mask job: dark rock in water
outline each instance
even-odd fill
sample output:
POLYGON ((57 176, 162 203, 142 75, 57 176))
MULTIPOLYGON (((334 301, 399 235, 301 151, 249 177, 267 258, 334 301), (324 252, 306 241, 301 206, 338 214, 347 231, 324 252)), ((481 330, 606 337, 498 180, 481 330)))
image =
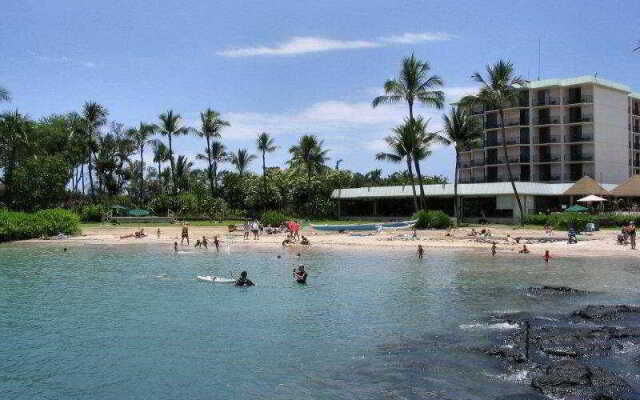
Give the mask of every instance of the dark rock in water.
POLYGON ((531 287, 527 289, 527 292, 532 295, 539 296, 546 296, 569 295, 580 295, 585 294, 588 292, 581 290, 563 286, 544 286, 542 287, 531 287))
POLYGON ((574 312, 574 316, 589 320, 607 320, 618 319, 630 314, 636 314, 640 316, 640 306, 630 305, 591 305, 574 312))
POLYGON ((495 400, 549 400, 549 398, 543 395, 537 394, 533 393, 535 394, 516 394, 506 395, 495 398, 495 400))
POLYGON ((589 400, 602 400, 606 399, 615 400, 629 399, 632 392, 631 386, 624 380, 610 373, 606 369, 602 368, 589 366, 573 360, 566 360, 550 364, 545 370, 543 375, 533 379, 531 384, 536 389, 547 396, 560 397, 565 397, 589 400))
POLYGON ((487 354, 493 356, 509 361, 519 363, 526 362, 525 355, 521 352, 515 349, 502 346, 498 346, 494 347, 491 347, 483 351, 487 354))

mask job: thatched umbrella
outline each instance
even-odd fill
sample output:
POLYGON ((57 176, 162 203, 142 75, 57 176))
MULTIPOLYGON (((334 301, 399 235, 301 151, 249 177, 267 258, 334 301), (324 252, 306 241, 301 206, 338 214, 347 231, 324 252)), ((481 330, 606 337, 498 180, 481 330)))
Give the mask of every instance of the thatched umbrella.
POLYGON ((610 192, 612 196, 619 197, 640 197, 640 175, 635 175, 630 178, 616 187, 615 189, 610 192))
POLYGON ((607 190, 602 187, 599 183, 592 178, 588 176, 584 176, 562 194, 568 196, 586 196, 590 195, 605 196, 610 194, 607 190))

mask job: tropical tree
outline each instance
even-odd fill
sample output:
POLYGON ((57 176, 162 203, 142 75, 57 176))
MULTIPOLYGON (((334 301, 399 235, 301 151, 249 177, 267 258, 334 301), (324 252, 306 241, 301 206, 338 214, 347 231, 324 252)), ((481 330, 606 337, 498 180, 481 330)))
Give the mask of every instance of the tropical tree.
POLYGON ((5 88, 0 86, 0 102, 5 101, 10 101, 11 99, 9 91, 5 88))
POLYGON ((212 198, 215 197, 215 192, 216 186, 214 183, 215 178, 214 171, 214 163, 216 162, 212 157, 213 154, 211 142, 212 138, 220 138, 222 127, 231 126, 229 122, 220 119, 220 114, 210 108, 200 113, 201 123, 201 130, 197 131, 198 136, 206 138, 206 147, 204 157, 198 157, 198 159, 205 159, 208 163, 208 176, 212 198))
POLYGON ((181 115, 173 112, 173 110, 168 110, 167 112, 160 115, 159 117, 161 124, 156 128, 162 136, 168 136, 168 141, 169 157, 171 172, 171 182, 173 186, 174 195, 177 191, 175 176, 175 163, 172 145, 172 139, 174 136, 185 135, 189 133, 191 129, 182 126, 182 119, 181 115))
POLYGON ((340 169, 340 165, 343 161, 343 159, 337 159, 335 165, 335 169, 338 170, 340 169))
POLYGON ((93 101, 89 101, 84 104, 82 114, 85 126, 85 133, 89 151, 87 155, 88 163, 88 173, 90 185, 90 193, 93 199, 95 197, 95 189, 93 179, 93 166, 98 148, 99 129, 107 123, 108 110, 103 106, 93 101))
POLYGON ((162 174, 162 162, 165 162, 169 160, 169 150, 167 146, 161 141, 156 139, 152 141, 153 155, 153 160, 157 165, 157 172, 159 179, 162 174))
POLYGON ((277 148, 274 143, 274 139, 266 132, 261 132, 263 133, 259 134, 256 142, 258 150, 262 152, 262 161, 263 177, 263 181, 264 193, 266 194, 267 190, 266 173, 267 175, 266 164, 266 153, 270 153, 274 152, 277 148))
POLYGON ((175 165, 175 177, 177 188, 181 191, 188 191, 190 188, 191 181, 190 183, 191 168, 193 167, 193 163, 184 155, 180 155, 177 159, 175 165))
POLYGON ((5 197, 8 203, 12 201, 14 173, 18 163, 30 142, 30 132, 34 124, 27 116, 20 114, 17 110, 13 112, 7 112, 0 115, 0 168, 4 172, 3 177, 0 181, 5 185, 5 197))
POLYGON ((376 154, 376 159, 381 160, 399 163, 404 159, 407 166, 407 170, 411 184, 413 194, 414 206, 416 212, 419 210, 412 165, 414 149, 416 145, 416 138, 413 131, 406 128, 406 123, 393 129, 393 134, 384 138, 384 141, 387 143, 391 150, 390 152, 380 152, 376 154))
POLYGON ((218 165, 222 163, 230 160, 230 155, 226 151, 225 146, 221 142, 217 141, 213 141, 208 149, 206 154, 198 154, 196 159, 203 160, 211 160, 212 169, 211 170, 211 177, 213 184, 214 190, 213 195, 215 198, 215 193, 217 193, 218 187, 218 165))
POLYGON ((298 144, 290 147, 288 152, 291 154, 291 158, 288 163, 293 168, 298 171, 305 168, 307 175, 307 180, 310 185, 312 174, 324 171, 326 161, 330 159, 326 156, 329 150, 327 150, 322 148, 324 142, 319 140, 315 135, 304 135, 299 140, 298 144))
POLYGON ((392 104, 406 101, 409 108, 409 118, 413 120, 413 106, 416 101, 428 106, 432 106, 441 109, 444 104, 444 92, 440 90, 434 90, 434 88, 442 87, 443 83, 442 79, 436 75, 429 76, 430 66, 428 62, 419 60, 413 54, 403 59, 402 66, 399 76, 395 79, 387 80, 384 85, 384 90, 385 94, 374 98, 371 105, 375 108, 381 104, 392 104))
POLYGON ((140 155, 140 171, 139 169, 140 177, 140 201, 144 196, 144 149, 146 144, 151 143, 151 137, 155 132, 155 126, 151 124, 141 123, 140 123, 138 128, 132 128, 127 131, 128 136, 138 150, 140 155))
POLYGON ((463 107, 452 107, 450 111, 449 115, 443 115, 444 130, 441 136, 443 142, 450 145, 454 145, 455 153, 454 189, 455 207, 455 215, 456 219, 461 218, 461 209, 458 194, 459 169, 460 161, 460 152, 466 147, 473 144, 481 138, 483 133, 482 126, 479 119, 473 116, 463 107))
POLYGON ((515 73, 513 64, 510 61, 500 60, 493 65, 487 65, 486 69, 487 75, 487 79, 483 78, 481 74, 477 72, 472 75, 473 80, 480 83, 481 87, 477 95, 473 95, 465 96, 460 102, 461 106, 472 107, 475 105, 481 105, 487 110, 498 110, 502 145, 508 177, 510 182, 519 207, 521 223, 524 224, 524 215, 522 203, 515 184, 507 151, 506 132, 504 121, 504 109, 510 107, 518 102, 519 96, 519 88, 526 86, 526 81, 515 73))
POLYGON ((256 157, 255 155, 249 154, 247 149, 239 149, 236 153, 232 153, 231 158, 231 162, 236 168, 241 178, 246 171, 249 165, 256 157))

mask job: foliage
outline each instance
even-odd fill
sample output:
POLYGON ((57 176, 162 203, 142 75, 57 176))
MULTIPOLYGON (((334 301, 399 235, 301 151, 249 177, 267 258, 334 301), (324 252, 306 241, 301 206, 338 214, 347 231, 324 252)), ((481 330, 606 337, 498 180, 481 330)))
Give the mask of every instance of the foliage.
POLYGON ((415 225, 417 229, 442 229, 447 228, 451 226, 451 220, 447 214, 439 210, 421 210, 413 216, 413 219, 418 219, 415 225))
POLYGON ((586 213, 579 213, 561 212, 563 213, 541 214, 534 214, 526 217, 525 222, 531 225, 544 225, 548 224, 557 229, 568 229, 568 227, 575 225, 578 230, 583 230, 587 223, 594 223, 601 227, 619 227, 627 224, 633 220, 636 224, 640 223, 640 217, 621 214, 605 213, 606 214, 593 215, 586 213))
POLYGON ((14 212, 6 210, 0 210, 0 242, 36 238, 43 236, 52 236, 61 233, 69 235, 79 232, 79 227, 80 219, 76 214, 70 211, 61 209, 48 209, 32 213, 14 212))
POLYGON ((21 162, 20 166, 15 169, 13 178, 12 199, 12 206, 16 209, 30 211, 60 206, 63 202, 65 197, 65 185, 70 179, 70 169, 68 163, 59 156, 44 156, 37 158, 30 158, 21 162))
POLYGON ((99 205, 88 205, 81 208, 78 213, 82 222, 101 222, 103 217, 106 213, 108 211, 106 207, 102 205, 98 204, 99 205))
POLYGON ((262 225, 269 226, 279 226, 285 222, 290 220, 291 218, 287 217, 284 213, 277 211, 265 211, 260 218, 262 225))
POLYGON ((198 203, 198 209, 211 220, 218 221, 224 220, 227 217, 228 209, 227 203, 221 198, 218 197, 214 198, 207 196, 200 199, 198 203))

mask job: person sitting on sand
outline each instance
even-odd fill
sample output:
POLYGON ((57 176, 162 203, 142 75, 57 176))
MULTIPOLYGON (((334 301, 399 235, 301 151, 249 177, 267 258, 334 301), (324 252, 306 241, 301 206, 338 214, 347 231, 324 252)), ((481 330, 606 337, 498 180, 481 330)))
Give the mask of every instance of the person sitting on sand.
POLYGON ((247 278, 247 273, 246 271, 242 271, 239 278, 235 281, 234 285, 237 286, 254 286, 253 282, 247 278))
POLYGON ((545 254, 544 254, 543 258, 546 264, 547 263, 548 263, 551 258, 549 250, 545 250, 545 254))
POLYGON ((526 254, 530 253, 530 252, 527 247, 526 244, 524 244, 522 249, 518 252, 521 254, 526 254))
POLYGON ((575 230, 574 229, 570 229, 568 232, 568 244, 576 244, 577 242, 577 235, 575 230))
POLYGON ((146 237, 146 233, 145 235, 144 230, 143 228, 139 230, 141 231, 137 231, 131 234, 120 236, 120 239, 131 238, 131 237, 140 238, 146 237))
POLYGON ((452 230, 452 229, 453 228, 449 227, 446 232, 445 237, 453 237, 452 230))
POLYGON ((310 245, 310 241, 303 235, 300 242, 301 245, 309 246, 310 245))
POLYGON ((205 236, 203 236, 201 242, 201 244, 204 248, 208 249, 208 241, 205 236))
POLYGON ((304 265, 299 265, 297 269, 297 271, 294 267, 293 273, 293 277, 296 281, 297 282, 302 284, 306 284, 306 282, 308 275, 305 269, 304 265))
POLYGON ((418 245, 417 254, 419 259, 422 259, 424 254, 424 250, 422 246, 423 245, 418 245))
POLYGON ((287 238, 284 241, 283 239, 282 246, 285 247, 289 245, 294 243, 293 242, 291 239, 287 238))
POLYGON ((220 241, 219 241, 217 236, 218 235, 214 236, 214 244, 216 248, 216 251, 219 252, 219 247, 220 241))
POLYGON ((189 241, 189 237, 188 226, 184 224, 182 225, 181 240, 181 245, 183 245, 185 239, 187 240, 187 244, 188 246, 190 245, 189 241))
POLYGON ((471 232, 467 234, 467 236, 474 237, 478 235, 478 234, 475 229, 476 228, 472 228, 471 232))
POLYGON ((497 251, 497 247, 495 242, 493 242, 491 249, 492 256, 495 256, 497 251))

